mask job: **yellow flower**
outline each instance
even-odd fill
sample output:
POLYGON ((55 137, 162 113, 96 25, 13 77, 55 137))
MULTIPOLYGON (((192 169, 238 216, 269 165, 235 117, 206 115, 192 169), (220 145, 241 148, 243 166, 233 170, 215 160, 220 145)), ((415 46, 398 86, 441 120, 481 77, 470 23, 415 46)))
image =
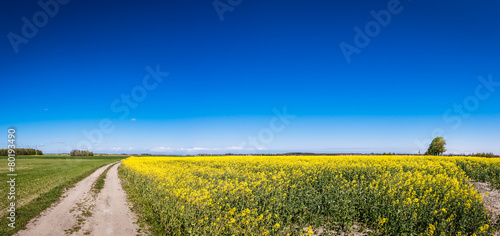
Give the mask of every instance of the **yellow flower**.
MULTIPOLYGON (((399 156, 395 155, 375 156, 251 156, 131 157, 122 161, 124 183, 129 184, 138 198, 147 202, 155 202, 155 209, 145 209, 150 214, 156 209, 158 221, 166 221, 172 212, 186 219, 195 219, 187 224, 199 222, 203 227, 193 228, 191 233, 185 232, 179 222, 174 224, 172 234, 181 235, 185 234, 202 235, 209 231, 213 235, 250 234, 257 235, 268 234, 269 227, 274 230, 273 234, 280 231, 282 222, 277 221, 279 212, 287 220, 303 219, 305 215, 287 213, 308 205, 305 199, 297 196, 316 194, 318 198, 326 199, 340 209, 332 213, 334 217, 341 217, 345 211, 357 210, 353 208, 355 202, 364 202, 361 196, 370 196, 375 198, 372 206, 361 206, 378 209, 375 215, 393 215, 392 209, 400 210, 402 215, 411 216, 414 221, 420 222, 418 216, 432 214, 433 221, 424 232, 410 232, 432 235, 437 233, 436 225, 446 224, 453 228, 460 229, 456 217, 464 211, 470 212, 470 221, 475 224, 482 221, 487 213, 482 206, 482 196, 466 181, 479 176, 489 175, 497 178, 500 167, 500 159, 490 158, 435 156, 399 156), (390 204, 390 209, 385 205, 390 204)), ((388 227, 389 219, 392 226, 404 223, 397 217, 380 217, 369 224, 378 224, 380 232, 384 235, 400 235, 400 231, 388 227)), ((311 225, 302 234, 314 234, 311 225)), ((309 209, 305 208, 303 212, 316 213, 319 209, 309 209)), ((486 232, 489 226, 484 225, 477 229, 486 232)), ((319 212, 328 206, 320 205, 319 212)), ((321 219, 320 213, 312 216, 321 219)))

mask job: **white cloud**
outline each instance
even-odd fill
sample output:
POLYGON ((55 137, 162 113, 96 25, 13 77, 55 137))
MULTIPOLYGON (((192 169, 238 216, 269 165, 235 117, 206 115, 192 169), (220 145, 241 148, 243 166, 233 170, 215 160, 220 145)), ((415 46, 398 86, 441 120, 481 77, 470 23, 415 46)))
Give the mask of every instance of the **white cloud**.
POLYGON ((152 152, 159 152, 172 151, 172 148, 160 147, 156 147, 149 150, 152 152))
MULTIPOLYGON (((232 146, 233 147, 217 148, 210 148, 200 147, 184 148, 180 148, 160 147, 156 147, 148 150, 151 152, 172 152, 176 151, 189 152, 198 152, 202 151, 206 152, 213 151, 219 151, 240 150, 244 150, 246 149, 242 147, 232 146)), ((265 150, 263 149, 258 149, 261 150, 265 150)))
POLYGON ((131 121, 136 121, 136 118, 132 118, 131 121))
POLYGON ((198 147, 195 147, 191 148, 180 148, 176 150, 187 151, 211 151, 222 150, 219 148, 208 148, 198 147))

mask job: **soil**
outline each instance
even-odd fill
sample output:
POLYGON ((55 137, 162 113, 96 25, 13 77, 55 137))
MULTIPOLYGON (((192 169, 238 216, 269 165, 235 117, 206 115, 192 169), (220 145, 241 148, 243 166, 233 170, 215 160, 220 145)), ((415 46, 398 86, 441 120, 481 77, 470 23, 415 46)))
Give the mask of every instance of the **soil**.
POLYGON ((107 173, 103 189, 96 195, 92 189, 93 184, 105 169, 114 163, 113 163, 100 168, 64 193, 62 199, 44 211, 36 218, 32 219, 25 228, 14 235, 27 236, 82 235, 93 235, 97 236, 106 235, 117 235, 122 236, 137 235, 139 227, 135 223, 137 219, 135 215, 130 211, 130 206, 121 185, 121 181, 118 177, 117 169, 120 163, 113 166, 107 173))

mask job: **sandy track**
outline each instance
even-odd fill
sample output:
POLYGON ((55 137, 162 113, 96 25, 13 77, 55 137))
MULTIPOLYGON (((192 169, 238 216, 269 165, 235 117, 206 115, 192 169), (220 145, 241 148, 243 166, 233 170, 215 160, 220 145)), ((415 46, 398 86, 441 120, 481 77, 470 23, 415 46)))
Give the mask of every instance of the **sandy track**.
POLYGON ((96 200, 96 206, 92 216, 85 225, 80 233, 88 232, 92 235, 100 236, 103 235, 117 235, 121 236, 136 235, 138 227, 134 222, 137 220, 136 216, 130 211, 126 195, 121 186, 121 181, 118 177, 118 170, 117 172, 118 165, 115 165, 109 170, 105 180, 104 188, 101 191, 96 200))
MULTIPOLYGON (((482 195, 484 203, 488 211, 491 215, 491 222, 495 224, 500 216, 500 190, 492 188, 490 184, 486 182, 471 181, 475 189, 482 195)), ((500 231, 496 231, 494 235, 495 236, 500 236, 500 231)))
POLYGON ((24 230, 19 231, 16 235, 21 236, 33 236, 84 235, 114 235, 125 236, 137 234, 137 227, 134 223, 136 219, 134 214, 130 212, 125 193, 122 188, 117 171, 118 163, 109 170, 105 179, 104 187, 97 197, 91 190, 93 184, 99 176, 110 164, 100 168, 89 176, 79 182, 71 189, 66 192, 60 202, 44 211, 36 218, 30 221, 24 230))

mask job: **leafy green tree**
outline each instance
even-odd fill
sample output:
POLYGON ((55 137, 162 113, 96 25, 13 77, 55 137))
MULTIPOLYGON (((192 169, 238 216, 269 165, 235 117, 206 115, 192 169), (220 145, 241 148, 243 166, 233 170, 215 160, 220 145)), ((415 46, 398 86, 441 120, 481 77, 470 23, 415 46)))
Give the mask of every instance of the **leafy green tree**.
POLYGON ((439 155, 445 152, 447 150, 445 149, 446 141, 441 137, 438 137, 434 138, 425 154, 428 155, 439 155))
MULTIPOLYGON (((33 149, 19 148, 15 148, 17 149, 13 149, 14 151, 13 155, 14 153, 16 156, 25 155, 43 155, 43 153, 41 150, 33 149)), ((10 149, 0 149, 0 156, 8 156, 8 150, 10 149)))
POLYGON ((484 157, 491 158, 496 156, 492 153, 476 153, 475 156, 480 157, 484 157))
POLYGON ((71 156, 94 156, 93 152, 84 150, 78 150, 74 149, 76 150, 72 150, 70 153, 71 156))

